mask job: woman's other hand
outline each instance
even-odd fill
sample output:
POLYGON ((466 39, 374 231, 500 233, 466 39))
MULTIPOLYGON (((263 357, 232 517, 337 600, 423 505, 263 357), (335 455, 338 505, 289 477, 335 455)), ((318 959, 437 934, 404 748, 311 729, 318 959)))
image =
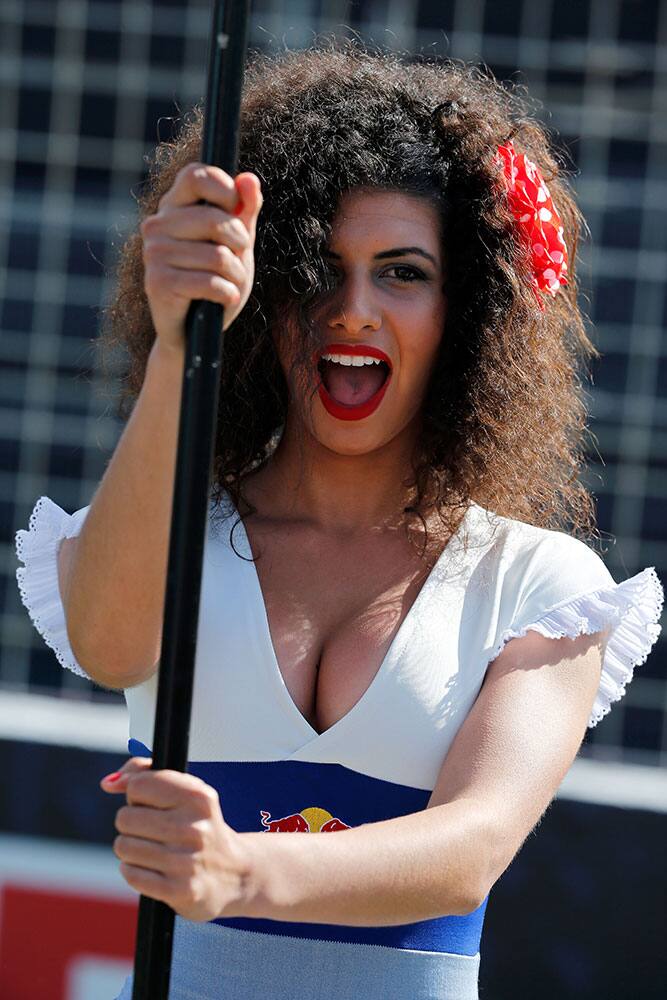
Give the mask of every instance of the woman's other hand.
POLYGON ((120 860, 120 873, 131 887, 142 894, 167 903, 177 913, 188 920, 204 922, 233 912, 234 903, 241 898, 247 870, 241 838, 223 819, 218 794, 213 788, 195 776, 171 770, 151 771, 151 759, 136 757, 127 761, 121 770, 102 779, 101 786, 105 792, 126 794, 127 802, 116 814, 115 825, 119 835, 114 839, 113 850, 120 860))
POLYGON ((141 222, 140 231, 143 239, 144 285, 157 338, 166 346, 182 350, 185 342, 185 320, 191 300, 204 299, 224 305, 224 329, 228 328, 247 302, 254 278, 254 243, 258 216, 262 203, 261 185, 253 173, 240 173, 234 179, 220 168, 200 163, 191 163, 180 170, 171 187, 160 199, 157 212, 141 222))

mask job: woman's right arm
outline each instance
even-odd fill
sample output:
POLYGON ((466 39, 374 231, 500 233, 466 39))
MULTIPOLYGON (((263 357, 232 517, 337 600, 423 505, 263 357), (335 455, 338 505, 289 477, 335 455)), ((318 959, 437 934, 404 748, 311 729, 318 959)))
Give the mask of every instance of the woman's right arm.
POLYGON ((148 362, 144 384, 132 414, 93 499, 79 535, 62 541, 58 555, 59 581, 71 647, 77 660, 93 680, 107 687, 124 688, 144 681, 158 668, 162 622, 184 353, 165 348, 156 340, 148 362))
POLYGON ((259 181, 251 174, 240 174, 235 182, 218 168, 192 164, 182 170, 160 204, 158 212, 143 222, 145 285, 156 334, 139 396, 77 537, 62 540, 58 554, 59 583, 72 651, 90 677, 105 687, 124 688, 144 682, 156 671, 159 662, 185 349, 185 319, 191 299, 204 298, 224 304, 226 329, 247 302, 253 279, 253 246, 257 216, 262 205, 259 181), (240 196, 244 209, 236 219, 232 214, 240 196))

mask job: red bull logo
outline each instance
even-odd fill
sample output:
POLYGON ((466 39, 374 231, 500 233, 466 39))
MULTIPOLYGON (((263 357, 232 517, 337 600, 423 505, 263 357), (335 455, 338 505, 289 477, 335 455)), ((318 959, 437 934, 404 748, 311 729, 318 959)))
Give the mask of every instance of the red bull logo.
POLYGON ((351 828, 350 826, 320 807, 308 807, 300 812, 272 820, 270 812, 264 810, 260 811, 262 825, 265 832, 332 832, 351 828))

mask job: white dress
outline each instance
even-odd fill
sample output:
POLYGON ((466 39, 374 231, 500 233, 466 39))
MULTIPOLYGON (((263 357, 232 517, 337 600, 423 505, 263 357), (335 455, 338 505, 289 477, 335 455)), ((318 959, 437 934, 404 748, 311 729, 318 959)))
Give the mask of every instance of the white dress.
MULTIPOLYGON (((188 768, 218 790, 224 819, 237 831, 329 832, 425 809, 450 744, 478 696, 487 668, 508 640, 534 630, 551 639, 596 632, 611 624, 600 684, 587 725, 595 726, 623 694, 636 666, 644 662, 659 634, 664 590, 652 566, 617 585, 598 554, 576 538, 495 515, 474 503, 439 558, 398 631, 372 683, 352 709, 323 734, 313 729, 293 702, 279 670, 255 565, 239 557, 230 545, 229 530, 237 519, 231 501, 225 525, 209 521, 204 553, 188 768)), ((324 1000, 334 995, 341 1000, 475 1000, 485 902, 475 912, 403 925, 374 928, 230 918, 199 924, 176 918, 170 996, 174 1000, 288 1000, 324 1000)), ((58 589, 56 557, 60 540, 78 534, 89 507, 70 515, 44 496, 31 514, 29 530, 17 532, 17 554, 25 565, 16 571, 22 598, 34 624, 62 665, 85 677, 70 648, 58 589)), ((129 714, 129 753, 151 755, 157 685, 156 677, 124 692, 129 714)), ((233 531, 233 547, 247 559, 252 554, 241 522, 233 531)), ((131 998, 130 978, 120 998, 131 998)))

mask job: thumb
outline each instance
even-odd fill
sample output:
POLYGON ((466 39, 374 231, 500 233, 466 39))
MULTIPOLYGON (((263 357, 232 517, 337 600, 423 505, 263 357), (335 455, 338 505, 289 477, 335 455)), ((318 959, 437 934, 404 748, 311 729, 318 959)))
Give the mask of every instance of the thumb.
POLYGON ((247 172, 236 175, 235 184, 239 200, 235 213, 245 225, 253 240, 256 232, 257 219, 263 203, 263 199, 260 180, 255 174, 247 172))
POLYGON ((131 774, 150 769, 152 764, 152 758, 140 757, 134 757, 126 761, 120 770, 107 775, 101 779, 100 784, 103 790, 110 793, 119 792, 125 792, 128 778, 131 774))

